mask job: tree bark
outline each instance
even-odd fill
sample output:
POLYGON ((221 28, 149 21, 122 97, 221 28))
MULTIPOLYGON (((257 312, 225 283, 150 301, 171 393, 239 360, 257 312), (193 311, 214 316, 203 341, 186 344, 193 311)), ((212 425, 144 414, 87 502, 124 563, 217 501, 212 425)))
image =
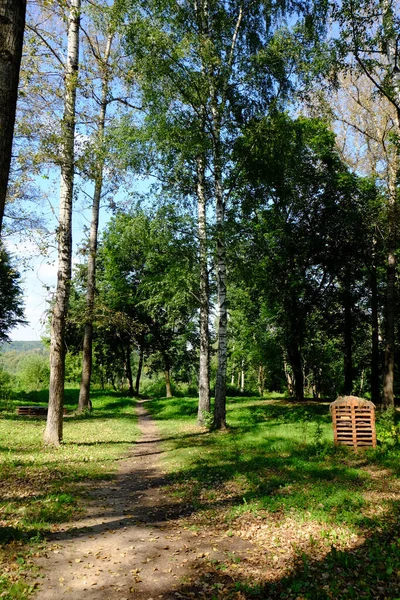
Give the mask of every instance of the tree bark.
POLYGON ((371 294, 371 327, 372 331, 371 348, 371 400, 377 405, 380 401, 379 361, 379 328, 378 313, 379 309, 378 304, 377 277, 376 254, 376 241, 374 241, 373 246, 371 272, 370 276, 371 294))
POLYGON ((397 165, 393 165, 392 172, 390 176, 389 189, 388 224, 388 247, 387 270, 386 305, 386 336, 384 366, 384 374, 382 404, 386 409, 394 406, 394 359, 395 337, 395 313, 396 291, 396 274, 397 210, 397 165))
POLYGON ((350 286, 350 279, 347 275, 343 284, 343 298, 344 320, 344 390, 343 388, 344 395, 350 395, 353 387, 353 367, 352 344, 352 300, 350 286))
POLYGON ((208 267, 207 233, 206 228, 206 204, 205 181, 205 157, 202 155, 197 158, 197 194, 198 216, 199 251, 200 271, 200 306, 199 319, 200 341, 199 374, 198 424, 202 426, 205 424, 205 416, 210 413, 210 378, 209 365, 210 347, 209 324, 209 290, 208 267))
POLYGON ((171 398, 173 397, 171 385, 170 374, 170 369, 168 363, 166 362, 164 374, 165 376, 166 394, 166 398, 171 398))
POLYGON ((133 379, 131 364, 131 347, 129 339, 126 346, 126 348, 125 371, 128 383, 128 393, 130 396, 134 396, 133 379))
POLYGON ((67 315, 71 276, 72 250, 72 210, 74 175, 74 146, 76 94, 78 79, 79 41, 80 0, 71 0, 68 21, 68 37, 67 60, 65 72, 65 97, 64 112, 62 124, 61 160, 60 202, 58 236, 58 262, 57 285, 52 317, 51 330, 50 361, 50 380, 48 414, 44 438, 45 444, 59 445, 62 439, 63 419, 63 407, 65 364, 65 325, 67 315))
MULTIPOLYGON (((291 372, 290 373, 290 368, 288 362, 287 362, 284 357, 283 363, 284 367, 284 371, 286 379, 288 392, 291 397, 295 397, 295 390, 294 379, 291 372)), ((290 364, 290 359, 289 362, 290 364)))
POLYGON ((214 101, 212 106, 213 126, 214 181, 215 189, 216 219, 216 224, 217 270, 217 302, 218 324, 217 338, 218 340, 217 363, 217 370, 215 395, 213 429, 222 429, 226 428, 226 381, 227 359, 227 301, 226 278, 226 255, 224 233, 224 204, 222 178, 220 124, 219 120, 218 109, 214 101))
POLYGON ((295 397, 297 401, 304 401, 304 376, 302 366, 301 353, 298 345, 296 341, 292 340, 289 344, 288 349, 288 357, 290 365, 292 370, 293 376, 293 389, 295 397))
POLYGON ((240 392, 242 393, 244 392, 245 382, 245 374, 244 365, 244 361, 243 359, 241 365, 240 388, 240 392))
POLYGON ((26 9, 26 0, 1 0, 0 5, 0 133, 0 233, 1 235, 10 168, 18 89, 20 66, 21 62, 26 9))
POLYGON ((102 67, 103 68, 102 87, 97 134, 99 154, 98 163, 95 167, 95 185, 93 197, 91 225, 89 241, 88 271, 87 276, 86 305, 86 319, 84 334, 82 364, 82 372, 78 408, 79 413, 91 408, 90 393, 90 385, 92 369, 93 323, 93 315, 95 298, 96 276, 96 261, 98 238, 98 230, 100 202, 103 184, 103 176, 105 160, 102 150, 104 142, 104 137, 106 113, 108 103, 109 85, 109 61, 111 50, 113 35, 109 35, 107 41, 102 67))
POLYGON ((135 395, 139 397, 140 382, 143 365, 144 355, 144 347, 143 342, 140 346, 139 356, 138 367, 136 378, 135 387, 135 395))
MULTIPOLYGON (((393 163, 389 167, 388 237, 387 287, 386 296, 386 338, 382 406, 387 409, 394 406, 394 368, 395 346, 395 314, 396 292, 396 266, 397 236, 397 190, 400 162, 400 151, 397 144, 393 163)), ((400 135, 400 77, 398 51, 398 39, 394 34, 394 19, 398 16, 393 14, 393 5, 390 1, 384 0, 383 5, 384 10, 383 23, 384 34, 388 35, 386 49, 388 62, 392 69, 391 77, 394 96, 392 101, 396 109, 397 119, 397 134, 400 135)))
POLYGON ((264 368, 260 363, 258 371, 258 388, 259 394, 262 398, 264 391, 264 381, 265 379, 264 368))

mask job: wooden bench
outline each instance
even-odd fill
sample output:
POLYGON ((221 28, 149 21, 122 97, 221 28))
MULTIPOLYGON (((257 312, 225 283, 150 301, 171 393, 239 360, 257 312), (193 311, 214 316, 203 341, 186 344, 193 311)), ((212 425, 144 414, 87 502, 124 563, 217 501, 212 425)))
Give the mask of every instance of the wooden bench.
MULTIPOLYGON (((17 415, 32 416, 47 416, 48 411, 47 407, 37 406, 21 406, 17 407, 17 415)), ((63 412, 64 416, 66 414, 66 410, 64 407, 63 412)))

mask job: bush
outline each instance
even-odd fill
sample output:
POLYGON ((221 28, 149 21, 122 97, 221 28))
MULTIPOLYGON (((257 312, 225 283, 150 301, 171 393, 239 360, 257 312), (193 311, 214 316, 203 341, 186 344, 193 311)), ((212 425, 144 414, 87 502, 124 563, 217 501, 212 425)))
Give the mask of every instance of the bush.
POLYGON ((17 374, 18 381, 21 388, 28 392, 48 388, 49 384, 50 371, 48 358, 39 354, 29 354, 21 362, 20 368, 17 374))
POLYGON ((6 371, 2 365, 0 365, 0 406, 2 409, 6 409, 10 408, 13 394, 12 392, 13 390, 14 379, 12 375, 6 371))

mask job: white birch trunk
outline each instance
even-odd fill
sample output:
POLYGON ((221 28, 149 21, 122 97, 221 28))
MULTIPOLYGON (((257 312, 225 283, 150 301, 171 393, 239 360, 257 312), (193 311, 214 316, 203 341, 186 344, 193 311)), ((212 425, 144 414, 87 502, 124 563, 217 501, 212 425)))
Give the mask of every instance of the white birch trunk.
POLYGON ((226 268, 226 257, 224 233, 224 203, 222 177, 222 157, 220 121, 216 102, 213 102, 212 108, 213 126, 214 181, 215 191, 217 264, 217 303, 218 325, 217 337, 218 341, 217 362, 217 371, 215 392, 214 417, 213 427, 217 429, 222 429, 226 428, 226 382, 227 360, 227 326, 228 322, 227 311, 226 268))
POLYGON ((68 21, 68 38, 67 61, 65 71, 65 93, 64 114, 62 124, 60 198, 58 237, 58 264, 57 285, 51 326, 50 367, 50 380, 48 414, 44 438, 45 444, 59 445, 62 439, 63 421, 63 407, 65 364, 65 327, 68 305, 71 276, 72 248, 72 210, 74 175, 74 146, 76 94, 78 79, 79 45, 80 0, 71 0, 68 21))
POLYGON ((98 163, 95 167, 95 186, 93 198, 91 225, 90 232, 86 300, 87 319, 85 326, 83 346, 82 367, 82 372, 78 408, 79 413, 91 408, 90 395, 90 385, 92 368, 93 315, 95 296, 96 274, 96 259, 98 239, 98 230, 100 201, 103 187, 104 159, 102 148, 104 141, 104 137, 106 114, 108 102, 109 88, 109 62, 113 38, 113 35, 109 35, 107 41, 102 68, 103 72, 102 81, 102 89, 99 114, 97 138, 98 138, 98 148, 100 152, 98 163))
POLYGON ((206 221, 205 167, 205 157, 200 155, 197 159, 197 192, 198 214, 198 221, 200 273, 200 311, 199 318, 200 340, 199 383, 198 424, 203 426, 205 423, 205 417, 210 411, 210 384, 209 361, 210 346, 209 329, 209 292, 208 269, 208 259, 206 221))

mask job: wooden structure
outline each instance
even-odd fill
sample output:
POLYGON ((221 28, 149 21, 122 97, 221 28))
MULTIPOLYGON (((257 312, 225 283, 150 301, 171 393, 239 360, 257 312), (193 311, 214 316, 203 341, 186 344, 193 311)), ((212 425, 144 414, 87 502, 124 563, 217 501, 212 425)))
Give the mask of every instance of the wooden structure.
MULTIPOLYGON (((37 406, 21 406, 17 407, 17 415, 32 416, 47 416, 48 411, 47 407, 37 406)), ((64 416, 66 414, 66 410, 64 407, 63 412, 64 416)))
POLYGON ((340 397, 330 405, 330 411, 332 415, 334 432, 334 440, 335 444, 341 444, 354 447, 355 450, 362 447, 376 447, 375 412, 375 405, 371 402, 355 396, 340 397))

